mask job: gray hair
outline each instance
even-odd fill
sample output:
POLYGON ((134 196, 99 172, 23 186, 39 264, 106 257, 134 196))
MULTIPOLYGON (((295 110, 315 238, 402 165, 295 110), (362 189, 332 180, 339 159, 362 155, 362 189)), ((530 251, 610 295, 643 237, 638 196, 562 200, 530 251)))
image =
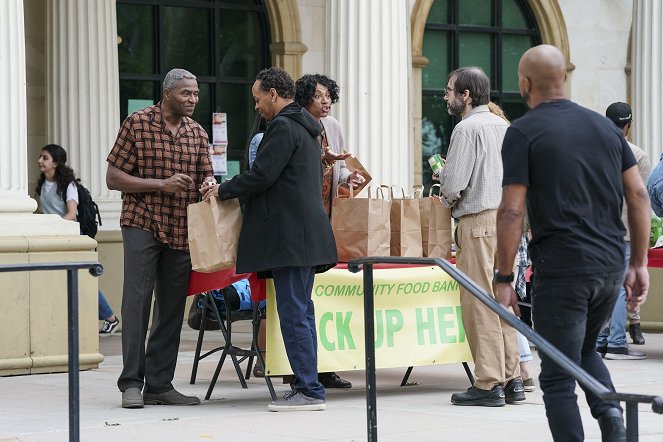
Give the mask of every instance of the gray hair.
POLYGON ((196 80, 196 76, 186 70, 178 68, 176 68, 169 71, 164 78, 163 82, 162 91, 167 89, 172 90, 175 85, 179 80, 184 79, 191 79, 196 80))

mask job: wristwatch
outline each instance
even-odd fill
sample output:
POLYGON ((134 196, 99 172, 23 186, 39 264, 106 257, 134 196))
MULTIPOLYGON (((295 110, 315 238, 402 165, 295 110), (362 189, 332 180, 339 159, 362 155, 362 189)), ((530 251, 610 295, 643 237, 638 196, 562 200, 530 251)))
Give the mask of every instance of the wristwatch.
POLYGON ((509 275, 504 275, 500 274, 498 270, 495 270, 494 275, 494 281, 498 283, 510 283, 514 281, 514 274, 512 271, 509 275))

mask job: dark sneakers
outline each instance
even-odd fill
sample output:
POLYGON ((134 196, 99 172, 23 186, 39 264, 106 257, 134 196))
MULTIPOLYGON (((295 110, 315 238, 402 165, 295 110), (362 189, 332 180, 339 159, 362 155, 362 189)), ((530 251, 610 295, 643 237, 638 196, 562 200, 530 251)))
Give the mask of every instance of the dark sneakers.
POLYGON ((352 387, 351 382, 343 379, 334 372, 328 372, 324 373, 318 373, 318 381, 327 389, 336 388, 343 389, 347 389, 352 387))
POLYGON ((505 402, 508 404, 513 404, 513 403, 526 400, 525 391, 522 379, 520 378, 510 380, 504 387, 505 402))
POLYGON ((646 359, 646 353, 631 349, 630 347, 611 347, 607 346, 604 358, 611 360, 637 360, 646 359))
POLYGON ((623 420, 622 413, 617 408, 611 408, 598 417, 598 422, 601 430, 602 438, 602 442, 626 442, 626 431, 623 420))
POLYGON ((192 396, 186 396, 173 389, 163 393, 143 393, 143 401, 145 405, 196 405, 200 404, 199 398, 192 396))
POLYGON ((451 399, 451 404, 462 406, 476 406, 499 407, 506 405, 504 389, 499 385, 497 385, 490 390, 483 390, 472 386, 465 392, 452 394, 451 399))
POLYGON ((632 337, 633 344, 638 345, 643 345, 645 344, 645 340, 642 334, 641 330, 640 323, 629 324, 629 332, 631 339, 632 337))

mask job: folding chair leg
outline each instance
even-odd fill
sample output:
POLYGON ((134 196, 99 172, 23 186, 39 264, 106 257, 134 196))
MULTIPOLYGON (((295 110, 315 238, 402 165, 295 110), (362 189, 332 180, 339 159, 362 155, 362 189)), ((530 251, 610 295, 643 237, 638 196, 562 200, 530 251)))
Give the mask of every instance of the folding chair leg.
POLYGON ((253 316, 252 341, 252 350, 254 350, 256 354, 257 364, 260 364, 265 372, 264 378, 268 388, 271 397, 273 401, 277 400, 277 396, 274 389, 271 379, 271 377, 267 375, 266 370, 266 365, 258 344, 257 339, 261 320, 259 316, 259 310, 257 302, 254 306, 253 316))
POLYGON ((471 385, 474 385, 475 379, 467 363, 465 362, 462 363, 469 380, 471 385))
POLYGON ((413 367, 411 366, 409 367, 408 367, 400 385, 401 386, 406 386, 410 375, 413 369, 413 367))
POLYGON ((207 307, 204 302, 202 310, 202 316, 201 320, 196 348, 191 376, 190 380, 190 384, 195 384, 195 383, 200 356, 204 335, 207 319, 207 307))
POLYGON ((205 398, 208 401, 211 396, 211 394, 214 388, 218 378, 225 359, 227 355, 229 349, 225 348, 224 349, 212 379, 206 395, 205 398))

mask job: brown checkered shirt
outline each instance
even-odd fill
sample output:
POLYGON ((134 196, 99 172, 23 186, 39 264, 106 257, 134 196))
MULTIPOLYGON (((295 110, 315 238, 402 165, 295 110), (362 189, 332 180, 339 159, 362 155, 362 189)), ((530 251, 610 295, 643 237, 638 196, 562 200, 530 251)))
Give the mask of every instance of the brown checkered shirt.
POLYGON ((165 179, 177 173, 186 174, 193 179, 195 187, 186 191, 173 194, 163 192, 123 193, 122 197, 123 201, 120 225, 140 228, 152 232, 158 240, 177 250, 188 250, 187 225, 187 206, 200 200, 199 189, 205 177, 212 176, 208 136, 203 128, 191 118, 183 117, 177 135, 173 137, 162 119, 160 103, 133 113, 127 118, 120 129, 115 143, 107 159, 108 163, 133 176, 150 179, 165 179))

